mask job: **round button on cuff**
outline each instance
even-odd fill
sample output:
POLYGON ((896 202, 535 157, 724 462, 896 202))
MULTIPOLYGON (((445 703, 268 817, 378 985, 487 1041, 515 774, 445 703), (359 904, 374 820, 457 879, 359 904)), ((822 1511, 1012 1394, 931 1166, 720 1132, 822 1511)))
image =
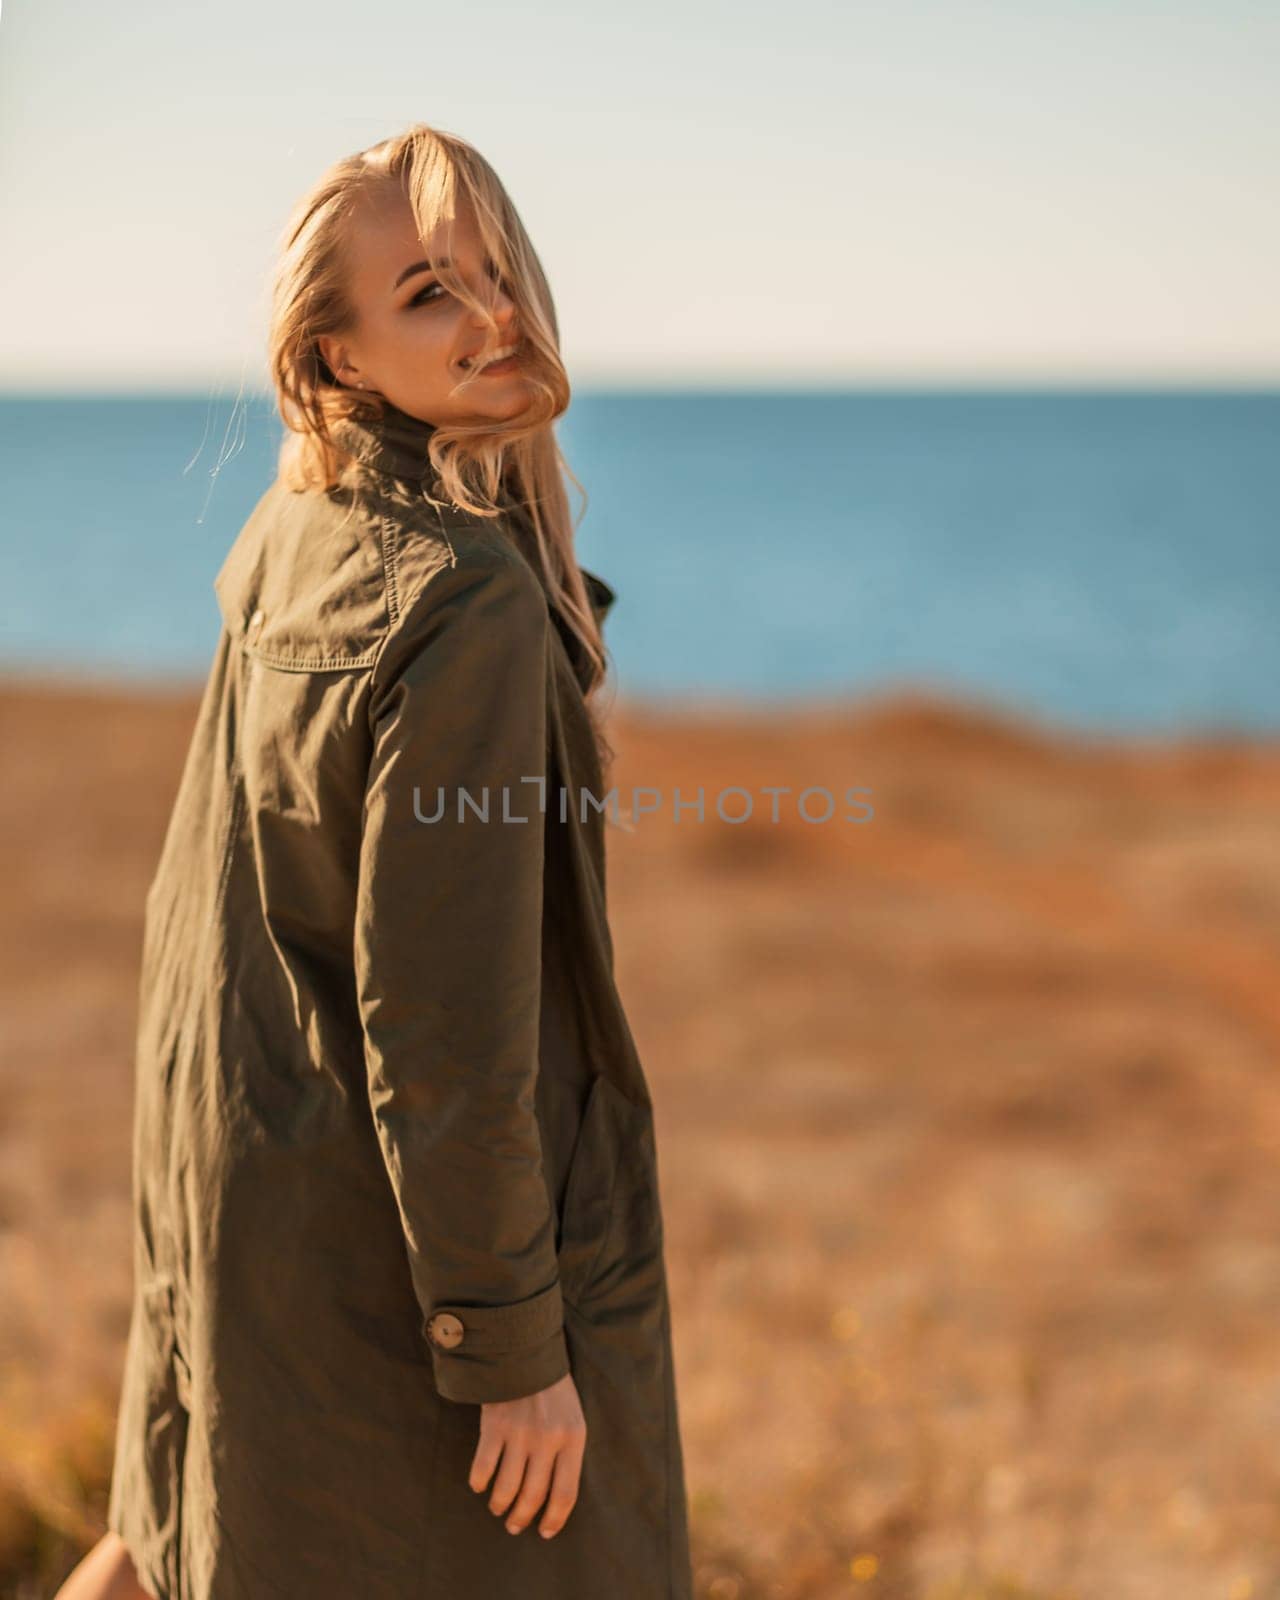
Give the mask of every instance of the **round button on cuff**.
POLYGON ((456 1315, 446 1312, 438 1312, 430 1318, 427 1325, 427 1332, 433 1342, 444 1348, 454 1348, 462 1341, 464 1330, 462 1322, 456 1315))

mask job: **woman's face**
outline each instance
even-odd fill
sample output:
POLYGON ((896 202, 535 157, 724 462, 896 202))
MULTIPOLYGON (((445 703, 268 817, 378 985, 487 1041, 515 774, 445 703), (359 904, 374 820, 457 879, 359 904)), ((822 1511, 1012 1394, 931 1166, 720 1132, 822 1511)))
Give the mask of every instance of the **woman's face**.
MULTIPOLYGON (((348 289, 355 313, 354 327, 344 334, 325 336, 319 341, 322 353, 340 383, 384 396, 407 414, 434 425, 508 419, 522 412, 528 399, 520 356, 484 369, 463 395, 454 395, 455 387, 473 372, 480 357, 507 349, 520 340, 512 301, 500 290, 493 310, 499 332, 493 336, 480 316, 454 297, 428 267, 426 258, 448 251, 444 223, 423 245, 406 197, 391 186, 365 198, 353 221, 348 257, 348 289)), ((461 208, 451 230, 455 267, 475 294, 484 296, 486 269, 492 276, 497 269, 482 259, 483 249, 469 208, 461 208)))

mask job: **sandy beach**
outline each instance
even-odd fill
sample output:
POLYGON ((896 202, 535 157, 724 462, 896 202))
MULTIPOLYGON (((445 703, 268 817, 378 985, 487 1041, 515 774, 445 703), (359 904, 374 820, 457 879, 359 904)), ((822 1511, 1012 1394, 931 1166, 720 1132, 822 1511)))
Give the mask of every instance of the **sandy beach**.
MULTIPOLYGON (((1280 1591, 1280 744, 1230 738, 1134 743, 1054 733, 961 703, 905 695, 791 712, 683 711, 619 700, 612 719, 618 788, 659 787, 668 803, 609 837, 609 891, 619 979, 655 1097, 698 1594, 710 1600, 998 1600, 1262 1600, 1280 1591), (867 789, 871 820, 804 821, 788 796, 771 822, 767 786, 867 789), (747 823, 720 821, 714 796, 732 786, 758 797, 747 823), (708 820, 674 819, 669 798, 703 787, 708 820)), ((195 697, 10 682, 0 687, 5 774, 0 864, 9 928, 0 1020, 0 1595, 43 1600, 101 1529, 130 1289, 128 1230, 132 1048, 142 911, 195 711, 195 697)))

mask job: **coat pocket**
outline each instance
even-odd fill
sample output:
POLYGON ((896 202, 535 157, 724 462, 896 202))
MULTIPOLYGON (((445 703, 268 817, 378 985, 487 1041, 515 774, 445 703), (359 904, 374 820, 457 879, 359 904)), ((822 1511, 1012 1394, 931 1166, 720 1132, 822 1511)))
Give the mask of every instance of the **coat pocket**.
POLYGON ((597 1075, 589 1092, 569 1168, 560 1221, 558 1257, 562 1298, 576 1307, 622 1307, 633 1297, 643 1302, 662 1266, 662 1223, 659 1199, 652 1106, 631 1100, 607 1076, 597 1075))

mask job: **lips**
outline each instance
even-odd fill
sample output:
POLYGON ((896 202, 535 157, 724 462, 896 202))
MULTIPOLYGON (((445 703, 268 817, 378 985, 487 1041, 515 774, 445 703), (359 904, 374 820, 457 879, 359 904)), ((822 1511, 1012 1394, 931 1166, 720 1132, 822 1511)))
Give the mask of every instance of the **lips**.
POLYGON ((482 371, 490 366, 498 364, 516 355, 520 354, 523 348, 523 341, 510 341, 491 353, 481 361, 470 358, 463 358, 460 365, 470 370, 482 371))

